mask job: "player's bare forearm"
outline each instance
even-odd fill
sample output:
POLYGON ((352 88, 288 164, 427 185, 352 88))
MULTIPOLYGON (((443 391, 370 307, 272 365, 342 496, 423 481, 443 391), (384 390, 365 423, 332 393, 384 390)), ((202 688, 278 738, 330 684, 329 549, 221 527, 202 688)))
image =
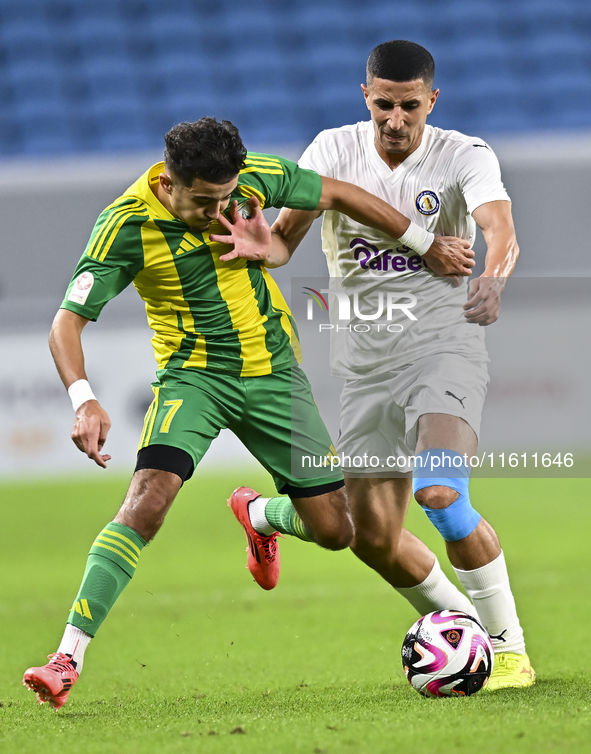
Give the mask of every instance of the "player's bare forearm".
POLYGON ((353 184, 329 178, 322 177, 322 192, 317 211, 332 210, 340 212, 361 224, 370 226, 383 232, 395 239, 399 239, 403 235, 410 225, 410 220, 384 201, 353 184))
MULTIPOLYGON (((81 341, 81 332, 89 320, 75 313, 61 308, 54 319, 49 339, 50 349, 60 376, 66 388, 78 380, 86 378, 84 363, 84 356, 81 341)), ((88 400, 77 409, 71 436, 77 447, 102 468, 106 468, 106 462, 112 457, 100 453, 105 442, 111 423, 107 414, 96 400, 88 400)))
POLYGON ((290 249, 286 241, 281 234, 273 230, 273 225, 271 228, 272 246, 264 261, 265 268, 275 268, 283 266, 289 262, 295 249, 291 250, 290 249))
POLYGON ((473 213, 473 217, 482 230, 487 246, 487 252, 483 277, 493 277, 507 280, 514 270, 518 258, 519 252, 511 210, 511 203, 507 201, 495 201, 479 206, 473 213))
POLYGON ((84 356, 81 343, 81 332, 89 320, 67 309, 60 309, 54 319, 49 338, 49 346, 58 372, 66 388, 79 379, 86 379, 84 356))
POLYGON ((519 249, 514 230, 503 229, 502 231, 494 235, 487 243, 487 251, 485 261, 485 269, 483 273, 483 277, 492 277, 501 279, 505 281, 509 278, 514 271, 519 254, 519 249))
POLYGON ((511 211, 511 204, 507 201, 496 201, 482 205, 473 212, 473 217, 482 230, 487 246, 485 269, 481 277, 470 282, 469 297, 464 307, 466 321, 483 326, 491 324, 497 320, 500 314, 501 296, 507 280, 514 270, 519 253, 511 211))
POLYGON ((320 211, 312 212, 283 208, 271 228, 273 243, 273 251, 269 256, 268 267, 277 267, 287 264, 310 228, 315 219, 321 215, 320 211))

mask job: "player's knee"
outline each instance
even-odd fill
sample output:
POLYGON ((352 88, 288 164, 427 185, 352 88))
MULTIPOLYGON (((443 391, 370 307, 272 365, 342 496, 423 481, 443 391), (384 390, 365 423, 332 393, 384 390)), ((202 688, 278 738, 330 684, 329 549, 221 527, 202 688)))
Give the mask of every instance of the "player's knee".
POLYGON ((426 507, 434 509, 441 509, 446 508, 458 499, 459 494, 456 490, 446 486, 437 485, 418 489, 415 493, 415 498, 422 507, 426 507))
POLYGON ((165 517, 175 497, 181 482, 175 475, 155 469, 145 469, 135 473, 125 499, 115 519, 116 522, 121 523, 135 530, 145 541, 150 541, 162 526, 165 517))
POLYGON ((352 521, 348 513, 325 523, 319 531, 315 532, 315 541, 322 547, 334 551, 345 549, 350 546, 354 535, 354 530, 352 521))
POLYGON ((394 534, 388 527, 369 526, 363 523, 358 523, 355 528, 355 534, 350 546, 354 553, 363 559, 363 556, 367 553, 374 555, 385 554, 391 554, 396 545, 394 534))
POLYGON ((151 541, 162 526, 165 516, 167 510, 158 505, 154 505, 150 507, 144 506, 140 511, 131 509, 124 504, 113 521, 127 526, 135 531, 147 542, 151 541))
POLYGON ((422 507, 430 520, 446 541, 451 542, 463 539, 471 534, 480 522, 481 516, 472 507, 469 495, 469 468, 460 454, 453 451, 439 450, 429 450, 416 455, 421 458, 421 465, 417 464, 413 473, 413 490, 415 497, 422 507))

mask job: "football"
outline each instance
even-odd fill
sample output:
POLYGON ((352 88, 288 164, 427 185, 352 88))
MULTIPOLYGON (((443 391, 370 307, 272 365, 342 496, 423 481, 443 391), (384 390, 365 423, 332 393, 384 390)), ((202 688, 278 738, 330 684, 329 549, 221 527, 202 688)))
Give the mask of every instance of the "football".
POLYGON ((452 610, 440 610, 420 618, 409 630, 402 645, 402 663, 408 681, 415 690, 427 697, 471 696, 486 685, 494 666, 494 650, 486 630, 476 619, 463 612, 452 610))

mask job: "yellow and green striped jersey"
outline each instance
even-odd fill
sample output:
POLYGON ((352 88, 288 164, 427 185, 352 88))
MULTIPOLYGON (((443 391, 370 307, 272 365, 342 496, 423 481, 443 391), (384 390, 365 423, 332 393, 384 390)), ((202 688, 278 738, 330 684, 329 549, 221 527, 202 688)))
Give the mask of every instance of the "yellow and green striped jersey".
MULTIPOLYGON (((224 233, 222 226, 215 221, 206 232, 198 232, 172 216, 149 188, 157 182, 165 163, 159 163, 153 166, 99 216, 86 249, 76 269, 62 306, 90 320, 96 320, 105 304, 133 282, 145 304, 158 368, 196 368, 247 376, 265 375, 300 361, 296 325, 276 284, 260 262, 237 259, 224 263, 218 258, 227 248, 210 240, 210 234, 224 233)), ((312 210, 319 204, 322 186, 318 173, 300 168, 293 162, 271 155, 249 153, 232 197, 243 204, 251 196, 257 196, 262 206, 312 210)))

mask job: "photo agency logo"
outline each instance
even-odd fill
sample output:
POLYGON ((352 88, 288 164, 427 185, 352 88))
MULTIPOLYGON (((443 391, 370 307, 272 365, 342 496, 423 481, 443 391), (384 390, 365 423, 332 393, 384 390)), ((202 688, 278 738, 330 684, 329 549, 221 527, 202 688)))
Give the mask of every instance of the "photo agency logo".
POLYGON ((301 291, 308 297, 306 320, 314 321, 314 313, 317 308, 322 312, 330 313, 332 323, 319 323, 318 331, 344 331, 361 333, 373 331, 383 331, 398 333, 404 331, 404 324, 399 321, 401 315, 411 321, 418 321, 412 310, 417 304, 416 296, 406 291, 373 291, 362 293, 355 291, 351 295, 340 289, 329 289, 323 288, 319 290, 304 286, 301 291), (328 296, 333 296, 336 300, 336 309, 329 309, 328 296))

